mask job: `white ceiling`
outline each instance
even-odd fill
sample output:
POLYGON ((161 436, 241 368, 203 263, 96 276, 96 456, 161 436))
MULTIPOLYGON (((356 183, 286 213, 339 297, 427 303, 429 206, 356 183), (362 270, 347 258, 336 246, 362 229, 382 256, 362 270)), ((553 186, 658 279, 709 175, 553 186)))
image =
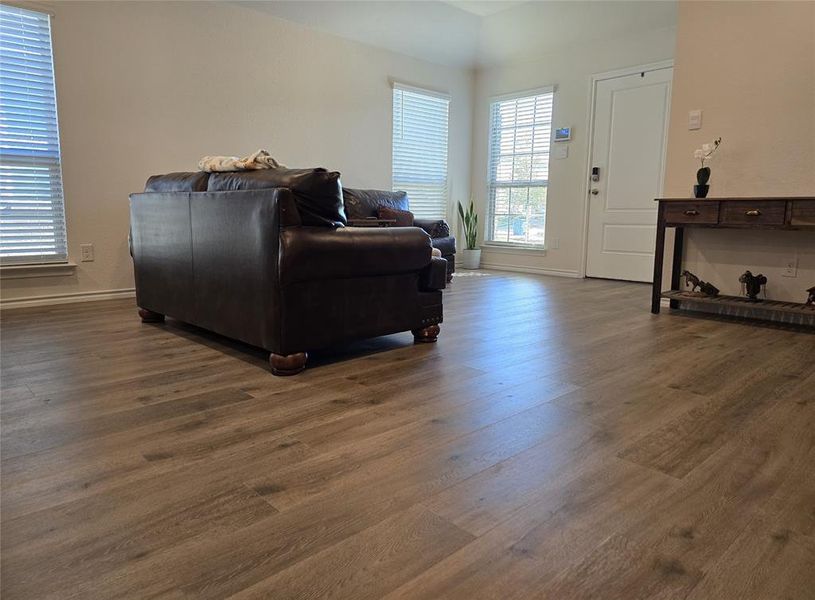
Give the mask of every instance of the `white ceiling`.
POLYGON ((673 27, 676 22, 676 2, 672 0, 542 0, 534 1, 500 0, 487 1, 477 0, 288 0, 272 1, 239 1, 243 5, 310 28, 432 62, 461 67, 487 66, 547 53, 567 45, 609 37, 621 37, 640 30, 673 27))
POLYGON ((529 0, 442 0, 445 2, 463 10, 481 17, 488 16, 508 9, 514 6, 524 3, 529 0))

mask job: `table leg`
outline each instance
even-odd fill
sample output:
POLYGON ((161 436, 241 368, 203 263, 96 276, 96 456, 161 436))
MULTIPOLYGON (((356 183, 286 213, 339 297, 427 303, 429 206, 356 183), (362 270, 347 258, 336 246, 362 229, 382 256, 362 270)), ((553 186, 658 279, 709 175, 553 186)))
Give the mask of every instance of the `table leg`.
MULTIPOLYGON (((683 252, 684 228, 680 227, 675 227, 675 234, 672 260, 671 281, 671 289, 676 291, 680 290, 681 269, 683 252)), ((670 307, 675 309, 679 307, 679 301, 671 300, 670 307)))
POLYGON ((651 312, 654 314, 659 314, 660 310, 663 267, 665 239, 665 224, 662 209, 660 205, 658 216, 656 235, 654 262, 654 274, 652 288, 652 295, 651 312))

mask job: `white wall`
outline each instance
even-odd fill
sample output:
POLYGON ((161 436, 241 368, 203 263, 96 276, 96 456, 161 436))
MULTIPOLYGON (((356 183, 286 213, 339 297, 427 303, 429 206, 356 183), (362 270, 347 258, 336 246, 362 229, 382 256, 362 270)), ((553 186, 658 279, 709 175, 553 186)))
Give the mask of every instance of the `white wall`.
MULTIPOLYGON (((712 173, 710 197, 745 196, 815 196, 815 3, 811 2, 684 2, 680 3, 665 190, 668 196, 689 196, 698 166, 693 158, 693 149, 721 135, 723 144, 711 164, 712 173), (692 109, 703 109, 703 129, 696 131, 687 130, 687 114, 692 109)), ((815 232, 688 231, 684 266, 726 293, 739 294, 738 276, 746 269, 768 275, 767 295, 771 298, 801 302, 806 299, 805 290, 815 284, 815 232), (785 278, 780 275, 788 259, 796 257, 799 262, 798 278, 785 278)))
POLYGON ((532 89, 552 84, 557 86, 554 103, 554 126, 573 126, 573 139, 569 144, 569 158, 550 161, 546 233, 548 249, 545 253, 537 251, 482 249, 482 265, 499 268, 516 268, 537 272, 577 275, 582 269, 583 233, 585 218, 585 183, 587 179, 588 123, 591 75, 672 58, 675 42, 675 30, 669 27, 628 34, 622 37, 564 46, 554 52, 525 60, 479 70, 476 75, 476 91, 473 130, 472 188, 481 213, 486 223, 486 212, 488 153, 488 115, 490 99, 495 96, 532 89), (555 239, 560 244, 557 249, 551 247, 555 239))
POLYGON ((469 196, 473 74, 469 69, 440 66, 307 29, 246 6, 198 2, 36 2, 32 7, 47 7, 54 13, 53 34, 70 258, 80 264, 74 276, 3 280, 1 300, 133 288, 133 274, 126 241, 129 224, 127 194, 141 190, 149 174, 195 169, 198 158, 206 154, 241 154, 263 147, 288 166, 323 166, 341 171, 344 185, 389 188, 391 173, 391 79, 451 92, 450 185, 453 198, 469 196), (79 263, 79 244, 95 243, 96 262, 79 263))

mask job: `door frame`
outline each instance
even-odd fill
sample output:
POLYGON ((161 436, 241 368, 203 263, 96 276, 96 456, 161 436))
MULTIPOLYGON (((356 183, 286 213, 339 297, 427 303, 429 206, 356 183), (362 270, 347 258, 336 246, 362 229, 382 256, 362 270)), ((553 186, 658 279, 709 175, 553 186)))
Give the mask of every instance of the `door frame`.
MULTIPOLYGON (((674 59, 661 61, 623 68, 591 75, 589 93, 589 109, 587 117, 587 123, 588 141, 583 183, 580 185, 583 196, 583 207, 584 217, 582 231, 581 258, 579 275, 582 279, 587 277, 589 216, 590 203, 589 198, 589 174, 591 168, 594 146, 595 110, 596 106, 597 86, 599 82, 644 72, 660 70, 674 67, 674 59)), ((666 126, 670 124, 670 100, 669 98, 668 113, 668 122, 666 126)))

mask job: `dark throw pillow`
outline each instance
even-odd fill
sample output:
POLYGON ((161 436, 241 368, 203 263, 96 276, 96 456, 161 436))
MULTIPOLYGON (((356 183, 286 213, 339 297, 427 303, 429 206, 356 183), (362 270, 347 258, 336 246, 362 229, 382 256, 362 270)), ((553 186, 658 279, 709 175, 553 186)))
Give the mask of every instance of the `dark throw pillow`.
POLYGON ((400 227, 412 227, 414 224, 414 217, 413 213, 407 210, 401 210, 383 206, 378 208, 378 219, 396 220, 395 226, 400 227))

